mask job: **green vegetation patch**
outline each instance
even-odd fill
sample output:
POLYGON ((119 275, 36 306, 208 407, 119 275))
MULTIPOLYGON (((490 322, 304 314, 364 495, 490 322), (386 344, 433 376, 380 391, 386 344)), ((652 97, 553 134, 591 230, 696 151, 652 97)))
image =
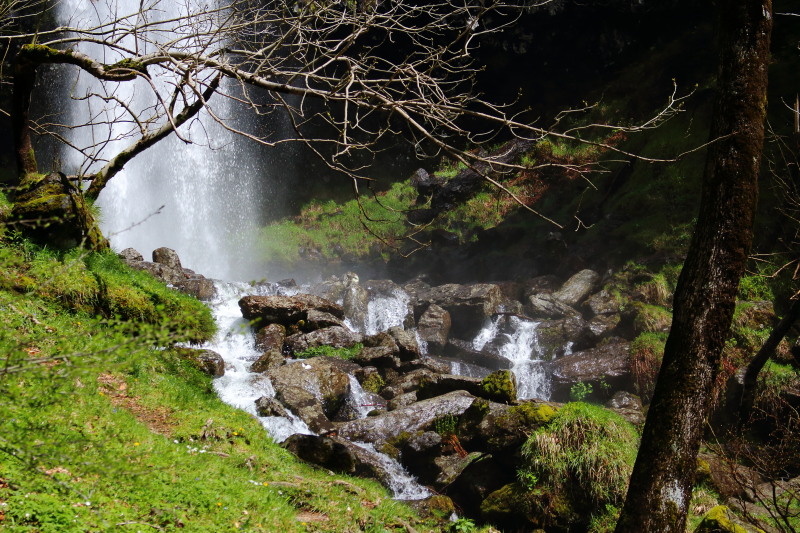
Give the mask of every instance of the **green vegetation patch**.
POLYGON ((298 359, 306 359, 321 356, 333 357, 348 360, 352 359, 358 355, 363 348, 363 344, 357 343, 351 347, 336 348, 331 346, 325 345, 309 348, 303 351, 295 353, 294 357, 298 359))

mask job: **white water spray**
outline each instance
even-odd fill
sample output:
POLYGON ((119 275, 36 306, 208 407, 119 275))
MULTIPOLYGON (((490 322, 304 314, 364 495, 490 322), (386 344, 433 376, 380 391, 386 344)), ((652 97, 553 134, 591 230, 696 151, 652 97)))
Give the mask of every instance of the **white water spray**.
MULTIPOLYGON (((158 247, 167 246, 178 252, 185 266, 211 277, 230 279, 254 279, 262 275, 253 263, 253 245, 259 218, 259 198, 265 194, 261 185, 269 172, 257 167, 242 140, 213 120, 204 109, 196 119, 180 128, 181 135, 188 143, 182 141, 173 133, 133 159, 108 183, 97 201, 101 211, 101 228, 116 250, 132 246, 145 254, 158 247)), ((107 159, 132 143, 139 134, 134 115, 140 120, 150 116, 148 109, 157 104, 154 88, 164 101, 170 101, 173 80, 165 71, 162 76, 153 68, 153 88, 144 80, 102 84, 84 73, 79 74, 71 88, 73 101, 67 105, 67 120, 74 125, 103 122, 92 127, 80 127, 67 132, 71 143, 107 159), (125 103, 134 113, 127 113, 121 105, 113 105, 115 101, 125 103)), ((59 23, 88 29, 130 15, 125 24, 141 23, 145 19, 152 27, 147 36, 151 41, 161 42, 174 36, 174 23, 159 25, 159 21, 170 20, 204 8, 208 5, 192 0, 184 2, 149 1, 143 4, 138 0, 63 0, 56 5, 59 23)), ((208 103, 216 116, 230 121, 239 114, 233 101, 223 95, 232 89, 224 83, 208 103)), ((89 165, 84 155, 65 146, 62 156, 65 171, 85 175, 100 168, 100 161, 89 165)), ((122 55, 98 44, 82 43, 77 48, 107 65, 123 59, 122 55)), ((141 51, 154 47, 130 35, 118 42, 122 46, 141 51)))

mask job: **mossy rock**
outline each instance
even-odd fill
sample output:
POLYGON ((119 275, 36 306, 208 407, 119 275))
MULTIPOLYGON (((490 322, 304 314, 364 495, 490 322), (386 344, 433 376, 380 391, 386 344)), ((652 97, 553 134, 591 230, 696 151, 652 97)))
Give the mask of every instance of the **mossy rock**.
POLYGON ((61 173, 52 173, 45 176, 31 175, 24 181, 23 186, 17 193, 11 213, 12 223, 26 236, 36 242, 56 248, 65 249, 80 246, 97 252, 109 249, 108 241, 103 236, 87 203, 80 191, 61 173))
POLYGON ((744 524, 737 519, 725 505, 718 505, 709 511, 695 529, 693 533, 765 533, 762 529, 744 524))
POLYGON ((509 409, 509 415, 517 419, 520 424, 528 428, 535 428, 543 426, 551 422, 556 415, 557 409, 550 405, 542 403, 526 402, 518 406, 514 406, 509 409))
POLYGON ((377 394, 386 384, 384 379, 377 372, 367 376, 361 384, 362 387, 365 391, 377 394))
POLYGON ((577 513, 567 494, 561 494, 541 489, 527 490, 518 481, 504 486, 490 494, 480 505, 481 517, 486 521, 508 529, 529 531, 536 528, 542 528, 547 531, 559 532, 563 531, 580 530, 573 528, 587 522, 588 516, 577 513))
POLYGON ((509 370, 500 370, 488 375, 481 381, 480 388, 483 396, 490 400, 502 403, 512 403, 516 401, 517 397, 516 381, 513 373, 509 370))

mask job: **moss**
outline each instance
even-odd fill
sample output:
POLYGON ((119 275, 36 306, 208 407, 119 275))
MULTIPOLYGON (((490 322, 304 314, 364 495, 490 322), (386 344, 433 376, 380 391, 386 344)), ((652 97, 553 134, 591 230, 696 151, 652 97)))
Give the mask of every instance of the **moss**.
POLYGON ((385 385, 385 380, 377 372, 367 376, 361 384, 362 388, 366 391, 377 394, 385 385))
POLYGON ((710 510, 705 516, 693 533, 751 533, 754 531, 763 533, 763 530, 756 528, 749 530, 733 521, 727 506, 719 505, 710 510))
POLYGON ((650 305, 639 302, 633 304, 635 309, 634 328, 637 333, 650 332, 664 332, 668 331, 671 325, 672 317, 672 313, 666 308, 656 305, 650 305))
POLYGON ((531 428, 535 428, 543 426, 551 422, 557 413, 557 409, 550 405, 541 403, 525 402, 518 406, 514 406, 509 409, 509 415, 518 419, 525 426, 531 428))
POLYGON ((516 402, 517 395, 515 379, 510 370, 499 370, 488 375, 481 381, 480 388, 482 392, 487 398, 497 402, 508 403, 516 402))

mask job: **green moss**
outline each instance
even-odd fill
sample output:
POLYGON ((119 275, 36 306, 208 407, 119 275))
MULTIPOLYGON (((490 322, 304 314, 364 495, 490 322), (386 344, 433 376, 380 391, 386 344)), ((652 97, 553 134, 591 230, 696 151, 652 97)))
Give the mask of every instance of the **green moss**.
POLYGON ((518 418, 521 423, 527 427, 532 428, 537 428, 549 424, 556 415, 557 409, 550 405, 541 403, 529 402, 525 402, 517 406, 512 406, 508 412, 510 416, 518 418))
POLYGON ((487 375, 481 382, 480 386, 481 390, 486 397, 491 400, 503 403, 511 403, 516 401, 517 395, 515 378, 510 370, 500 370, 487 375))
POLYGON ((635 312, 634 323, 634 327, 637 333, 650 332, 665 332, 669 330, 672 319, 672 313, 667 309, 661 306, 655 305, 651 305, 639 302, 635 302, 633 305, 635 312))
POLYGON ((705 516, 693 533, 752 533, 752 531, 763 531, 756 528, 749 531, 744 527, 739 525, 732 521, 729 515, 730 512, 727 506, 719 505, 710 510, 705 516))
POLYGON ((358 343, 353 346, 348 348, 337 348, 330 346, 324 345, 316 347, 312 347, 300 352, 294 354, 295 358, 304 359, 321 356, 333 357, 348 360, 352 359, 360 353, 363 348, 362 344, 358 343))
POLYGON ((376 372, 369 375, 361 384, 362 388, 366 391, 377 394, 385 385, 385 380, 376 372))

